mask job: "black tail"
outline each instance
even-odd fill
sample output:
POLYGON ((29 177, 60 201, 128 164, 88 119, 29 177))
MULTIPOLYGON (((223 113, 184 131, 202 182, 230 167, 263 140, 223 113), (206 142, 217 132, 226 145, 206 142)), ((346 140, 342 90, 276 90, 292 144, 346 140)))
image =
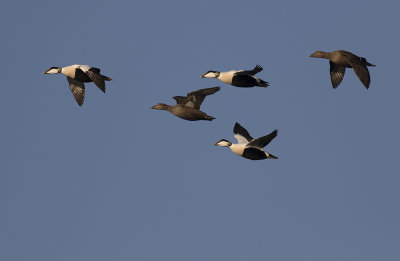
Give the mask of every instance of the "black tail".
POLYGON ((267 82, 263 80, 260 79, 260 81, 258 85, 258 87, 265 87, 265 88, 269 86, 269 82, 267 82))
POLYGON ((362 65, 363 64, 367 66, 372 66, 373 67, 377 65, 372 64, 368 62, 367 62, 366 58, 362 57, 361 58, 362 65))
POLYGON ((102 77, 103 77, 105 81, 111 81, 112 79, 106 76, 102 75, 102 77))
POLYGON ((279 158, 271 154, 268 154, 270 155, 266 158, 271 159, 277 159, 279 158))

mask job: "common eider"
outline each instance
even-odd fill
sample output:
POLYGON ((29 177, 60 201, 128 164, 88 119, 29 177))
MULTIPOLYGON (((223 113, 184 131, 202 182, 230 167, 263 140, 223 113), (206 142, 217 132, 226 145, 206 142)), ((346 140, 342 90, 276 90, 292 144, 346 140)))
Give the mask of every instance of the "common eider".
POLYGON ((254 76, 254 75, 263 70, 262 66, 256 65, 254 69, 250 70, 232 70, 227 72, 209 71, 203 74, 200 78, 216 78, 225 83, 238 87, 252 87, 256 86, 261 87, 268 87, 269 83, 265 81, 254 76))
POLYGON ((228 147, 236 154, 245 158, 252 160, 260 160, 268 158, 269 159, 277 159, 279 158, 263 150, 263 148, 271 142, 277 135, 277 131, 276 129, 268 135, 255 139, 253 139, 246 129, 236 122, 233 129, 234 137, 237 139, 238 143, 234 144, 226 139, 222 139, 213 145, 224 147, 228 147))
POLYGON ((167 104, 159 103, 150 109, 166 110, 178 117, 189 121, 206 120, 211 121, 215 118, 206 114, 199 109, 201 105, 206 96, 213 94, 221 89, 218 87, 213 87, 211 88, 202 89, 195 91, 191 92, 187 94, 187 97, 182 96, 178 96, 172 97, 176 100, 177 104, 172 106, 167 104))
POLYGON ((70 89, 75 99, 79 106, 82 106, 85 96, 85 87, 84 82, 94 82, 99 89, 105 93, 105 81, 111 81, 112 79, 106 76, 100 74, 100 69, 86 65, 80 65, 76 64, 65 67, 51 67, 42 74, 56 74, 61 73, 67 76, 67 79, 69 83, 70 89))
POLYGON ((342 81, 345 73, 346 68, 353 68, 356 74, 367 90, 370 84, 370 75, 367 66, 376 66, 366 61, 365 57, 360 57, 350 52, 343 50, 338 50, 330 52, 317 51, 310 55, 310 57, 320 58, 324 58, 329 60, 330 66, 330 71, 331 81, 333 88, 337 88, 342 81))

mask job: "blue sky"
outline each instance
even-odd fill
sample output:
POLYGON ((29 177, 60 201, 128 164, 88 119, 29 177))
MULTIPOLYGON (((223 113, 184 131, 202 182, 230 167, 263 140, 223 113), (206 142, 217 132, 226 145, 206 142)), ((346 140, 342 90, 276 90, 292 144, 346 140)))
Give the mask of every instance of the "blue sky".
POLYGON ((200 2, 178 1, 67 1, 8 1, 0 11, 2 61, 0 68, 1 101, 0 176, 0 260, 98 260, 278 260, 333 260, 398 260, 400 239, 399 181, 400 127, 398 119, 400 90, 397 79, 399 4, 392 1, 205 1, 200 2), (316 50, 330 51, 344 49, 365 57, 377 67, 370 67, 371 87, 366 91, 353 71, 348 69, 341 85, 334 91, 330 85, 328 61, 307 57, 316 50), (86 100, 81 108, 75 103, 64 75, 42 75, 50 66, 66 66, 72 64, 87 64, 101 68, 103 73, 113 79, 104 94, 91 83, 86 85, 86 100), (222 138, 234 141, 232 130, 235 122, 240 122, 255 138, 279 129, 278 136, 266 148, 280 160, 250 161, 234 155, 229 149, 211 146, 222 138), (159 102, 174 104, 173 96, 219 85, 221 90, 203 101, 202 110, 217 118, 211 122, 189 122, 149 108, 159 102), (268 88, 241 89, 224 84, 215 79, 199 79, 208 70, 250 69, 260 63, 265 69, 257 75, 271 84, 268 88))

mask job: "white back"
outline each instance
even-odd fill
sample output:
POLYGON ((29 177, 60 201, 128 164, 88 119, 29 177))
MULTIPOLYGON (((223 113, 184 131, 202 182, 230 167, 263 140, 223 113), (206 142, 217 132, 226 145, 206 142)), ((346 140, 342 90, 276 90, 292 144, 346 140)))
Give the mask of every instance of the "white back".
POLYGON ((88 65, 79 65, 79 68, 84 72, 86 72, 93 67, 90 66, 88 65))
POLYGON ((69 77, 74 78, 75 78, 75 72, 76 68, 77 68, 81 65, 75 65, 77 64, 68 66, 62 68, 61 73, 69 77))

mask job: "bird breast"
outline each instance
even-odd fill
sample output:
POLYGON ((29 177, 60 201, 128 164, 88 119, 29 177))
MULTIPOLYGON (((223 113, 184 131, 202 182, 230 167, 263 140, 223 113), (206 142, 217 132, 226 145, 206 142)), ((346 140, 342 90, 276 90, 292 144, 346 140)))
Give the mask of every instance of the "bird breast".
POLYGON ((243 150, 244 152, 245 145, 241 144, 232 144, 230 147, 230 148, 232 151, 233 152, 238 155, 241 156, 243 155, 243 150))
POLYGON ((235 72, 236 71, 230 71, 228 72, 221 72, 219 77, 217 78, 221 81, 227 84, 231 84, 232 83, 232 79, 235 72))

